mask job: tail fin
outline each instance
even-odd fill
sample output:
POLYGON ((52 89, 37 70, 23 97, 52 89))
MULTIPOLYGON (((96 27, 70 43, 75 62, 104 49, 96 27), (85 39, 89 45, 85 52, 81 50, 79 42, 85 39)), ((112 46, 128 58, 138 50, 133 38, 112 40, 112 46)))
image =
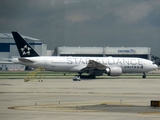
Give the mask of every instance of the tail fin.
POLYGON ((17 32, 12 31, 12 34, 14 39, 17 46, 17 48, 21 57, 32 57, 39 56, 37 52, 23 39, 21 35, 17 32))

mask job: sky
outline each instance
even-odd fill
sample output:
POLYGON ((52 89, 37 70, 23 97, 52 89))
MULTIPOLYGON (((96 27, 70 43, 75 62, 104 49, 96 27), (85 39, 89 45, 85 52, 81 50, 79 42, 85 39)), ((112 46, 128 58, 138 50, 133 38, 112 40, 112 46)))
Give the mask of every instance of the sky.
POLYGON ((107 46, 114 47, 119 47, 123 46, 130 47, 151 47, 152 55, 160 56, 160 0, 0 0, 0 33, 9 33, 12 31, 17 31, 23 35, 41 39, 43 44, 47 44, 49 50, 53 50, 58 46, 75 46, 90 47, 94 46, 99 47, 107 46))

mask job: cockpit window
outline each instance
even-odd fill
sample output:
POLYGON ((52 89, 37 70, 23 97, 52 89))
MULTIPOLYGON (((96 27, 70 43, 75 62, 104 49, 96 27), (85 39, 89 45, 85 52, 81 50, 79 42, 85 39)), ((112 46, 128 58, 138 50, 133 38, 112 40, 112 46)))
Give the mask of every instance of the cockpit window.
POLYGON ((153 62, 151 63, 154 65, 157 63, 153 62))

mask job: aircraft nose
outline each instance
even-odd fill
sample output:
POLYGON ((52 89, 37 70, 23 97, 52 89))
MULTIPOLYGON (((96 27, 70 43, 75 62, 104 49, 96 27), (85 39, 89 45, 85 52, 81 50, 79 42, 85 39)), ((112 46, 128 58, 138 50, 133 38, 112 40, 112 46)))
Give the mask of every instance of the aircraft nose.
POLYGON ((155 64, 155 69, 159 68, 157 67, 159 66, 155 64))
POLYGON ((158 69, 158 67, 155 63, 153 66, 153 69, 158 69))

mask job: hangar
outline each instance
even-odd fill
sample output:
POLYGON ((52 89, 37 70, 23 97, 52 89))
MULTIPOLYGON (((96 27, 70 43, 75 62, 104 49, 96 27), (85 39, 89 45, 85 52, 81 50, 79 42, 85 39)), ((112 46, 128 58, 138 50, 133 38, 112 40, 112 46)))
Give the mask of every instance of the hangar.
POLYGON ((56 47, 54 51, 53 55, 58 56, 90 56, 95 57, 93 56, 97 57, 96 56, 102 57, 106 56, 119 57, 138 57, 147 59, 151 59, 151 48, 149 47, 67 47, 63 46, 65 47, 56 47))
MULTIPOLYGON (((17 64, 12 63, 6 60, 7 59, 18 58, 19 56, 19 55, 15 42, 11 33, 0 33, 0 70, 24 70, 25 68, 25 66, 17 64)), ((22 36, 26 41, 30 43, 33 48, 37 51, 39 55, 47 55, 47 46, 46 44, 42 44, 41 40, 34 38, 29 37, 22 35, 22 36)))

